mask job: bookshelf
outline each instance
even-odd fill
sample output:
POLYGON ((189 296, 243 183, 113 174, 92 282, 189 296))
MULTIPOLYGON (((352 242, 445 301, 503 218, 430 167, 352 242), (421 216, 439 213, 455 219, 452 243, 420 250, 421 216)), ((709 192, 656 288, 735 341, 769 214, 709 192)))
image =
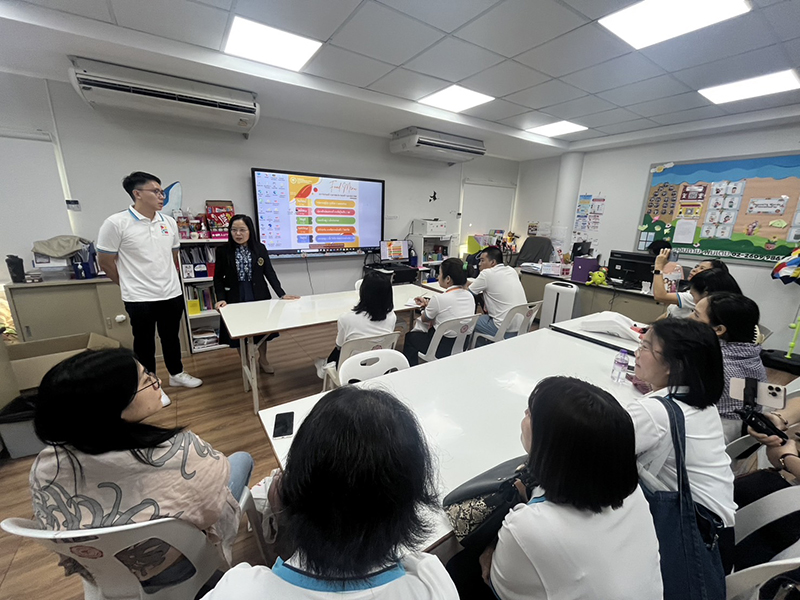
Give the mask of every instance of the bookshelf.
POLYGON ((220 324, 220 313, 213 308, 217 301, 213 286, 213 277, 217 247, 227 243, 227 239, 182 239, 180 252, 181 282, 185 305, 185 311, 190 350, 194 354, 228 348, 228 345, 218 343, 220 324))

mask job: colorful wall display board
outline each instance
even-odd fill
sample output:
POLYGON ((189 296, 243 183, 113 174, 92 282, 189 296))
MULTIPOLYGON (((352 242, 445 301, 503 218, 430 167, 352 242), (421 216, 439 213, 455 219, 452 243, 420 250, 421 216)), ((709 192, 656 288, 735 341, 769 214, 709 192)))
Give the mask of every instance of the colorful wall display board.
POLYGON ((644 250, 655 240, 668 240, 681 253, 708 257, 733 258, 772 263, 788 255, 800 245, 800 154, 702 163, 670 163, 653 166, 636 243, 636 250, 644 250))
POLYGON ((605 211, 605 198, 599 198, 589 194, 583 194, 579 196, 576 211, 575 220, 572 233, 572 244, 585 241, 589 241, 595 249, 599 246, 599 238, 600 220, 605 211))

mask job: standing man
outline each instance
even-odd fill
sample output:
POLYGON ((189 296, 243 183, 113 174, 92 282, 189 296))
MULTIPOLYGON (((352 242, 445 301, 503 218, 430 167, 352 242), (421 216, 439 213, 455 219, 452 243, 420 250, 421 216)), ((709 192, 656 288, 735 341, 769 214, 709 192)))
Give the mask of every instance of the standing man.
POLYGON ((134 341, 134 351, 144 368, 152 373, 156 373, 155 346, 156 327, 161 341, 163 357, 168 371, 170 386, 194 388, 202 385, 202 380, 183 372, 179 334, 184 304, 178 273, 178 252, 180 244, 178 228, 174 219, 159 212, 163 207, 165 195, 159 177, 143 172, 134 172, 123 179, 122 186, 134 201, 132 206, 107 218, 101 227, 97 242, 99 264, 111 280, 120 285, 122 299, 130 319, 134 341))
MULTIPOLYGON (((498 247, 488 247, 480 254, 479 265, 479 275, 474 281, 468 284, 469 291, 476 295, 483 294, 487 314, 481 315, 476 324, 474 332, 495 336, 507 314, 512 308, 528 302, 518 274, 515 269, 503 264, 503 255, 498 247)), ((518 331, 522 320, 522 315, 518 315, 507 331, 507 337, 518 331)))

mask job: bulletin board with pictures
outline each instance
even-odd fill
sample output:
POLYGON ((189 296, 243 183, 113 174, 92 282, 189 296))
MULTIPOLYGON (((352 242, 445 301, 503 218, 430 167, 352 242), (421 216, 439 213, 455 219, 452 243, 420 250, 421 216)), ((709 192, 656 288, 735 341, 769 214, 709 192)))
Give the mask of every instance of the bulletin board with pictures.
POLYGON ((733 258, 772 264, 789 254, 800 245, 800 154, 698 163, 669 163, 653 166, 637 238, 636 250, 644 250, 655 240, 667 240, 682 254, 708 257, 733 258))
POLYGON ((599 247, 599 234, 601 219, 605 211, 605 206, 606 200, 602 197, 596 197, 590 194, 581 194, 578 199, 576 210, 575 219, 572 232, 572 244, 587 241, 591 243, 594 248, 599 247))

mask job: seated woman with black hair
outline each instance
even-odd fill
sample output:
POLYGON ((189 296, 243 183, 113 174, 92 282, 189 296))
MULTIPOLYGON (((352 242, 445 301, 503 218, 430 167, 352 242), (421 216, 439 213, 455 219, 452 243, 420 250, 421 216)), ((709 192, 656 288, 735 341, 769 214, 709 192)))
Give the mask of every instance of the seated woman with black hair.
POLYGON ((635 375, 648 383, 656 390, 649 396, 630 403, 625 408, 632 417, 636 434, 636 450, 640 464, 668 490, 677 491, 678 477, 667 409, 656 397, 667 396, 682 410, 685 423, 685 462, 693 501, 710 521, 720 521, 727 528, 733 527, 736 506, 733 500, 733 475, 727 455, 720 415, 714 407, 720 399, 724 386, 722 355, 716 335, 708 325, 687 319, 668 319, 655 322, 646 333, 635 353, 636 360, 635 375))
POLYGON ((346 386, 328 393, 316 404, 300 426, 291 447, 283 474, 274 478, 269 490, 270 510, 278 516, 278 541, 284 550, 272 569, 243 563, 228 571, 205 600, 296 600, 329 599, 339 595, 354 600, 459 600, 455 587, 438 558, 413 551, 424 540, 429 528, 427 517, 431 511, 440 510, 431 455, 420 426, 411 410, 388 392, 346 386))
MULTIPOLYGON (((446 292, 439 294, 433 294, 429 299, 420 297, 414 299, 422 309, 418 324, 425 328, 425 331, 414 330, 407 333, 404 342, 403 352, 412 367, 419 363, 419 352, 426 353, 434 336, 436 327, 448 320, 473 316, 475 312, 475 296, 464 288, 467 278, 463 262, 457 258, 447 258, 440 266, 438 283, 446 292)), ((451 355, 457 332, 448 332, 441 338, 436 354, 437 359, 451 355)))
POLYGON ((702 298, 697 304, 690 318, 710 325, 719 338, 722 353, 724 374, 724 389, 717 408, 721 416, 726 444, 746 434, 741 417, 733 411, 742 408, 743 401, 730 398, 730 379, 735 378, 753 378, 763 382, 767 382, 767 374, 760 357, 761 346, 755 343, 758 333, 757 327, 760 317, 758 305, 749 298, 729 292, 717 292, 702 298))
POLYGON ((394 312, 392 287, 390 278, 383 274, 372 271, 366 274, 359 289, 359 302, 352 310, 340 316, 337 322, 337 332, 336 345, 327 358, 319 358, 315 360, 318 378, 323 379, 324 375, 323 369, 327 363, 338 363, 342 346, 349 341, 388 334, 393 332, 396 324, 396 316, 394 312))
MULTIPOLYGON (((162 408, 159 378, 145 370, 131 351, 126 349, 88 350, 56 364, 42 379, 36 400, 34 422, 36 435, 49 446, 40 452, 31 469, 30 482, 35 518, 43 529, 70 530, 121 525, 174 516, 204 530, 212 542, 219 543, 227 559, 238 529, 240 514, 238 502, 254 466, 250 455, 240 451, 227 458, 191 432, 179 427, 167 429, 141 422, 162 408)), ((183 580, 195 571, 178 552, 162 542, 136 551, 119 554, 120 559, 149 591, 183 580)))
MULTIPOLYGON (((611 598, 618 600, 660 600, 663 595, 656 535, 648 505, 638 484, 635 450, 635 434, 630 416, 609 393, 589 383, 571 377, 551 377, 541 381, 531 393, 521 426, 521 440, 528 454, 528 468, 540 486, 527 504, 519 504, 506 516, 491 558, 490 585, 501 600, 568 597, 572 599, 611 598), (586 449, 603 449, 596 453, 586 449)), ((488 561, 489 550, 482 559, 484 567, 488 561)))

